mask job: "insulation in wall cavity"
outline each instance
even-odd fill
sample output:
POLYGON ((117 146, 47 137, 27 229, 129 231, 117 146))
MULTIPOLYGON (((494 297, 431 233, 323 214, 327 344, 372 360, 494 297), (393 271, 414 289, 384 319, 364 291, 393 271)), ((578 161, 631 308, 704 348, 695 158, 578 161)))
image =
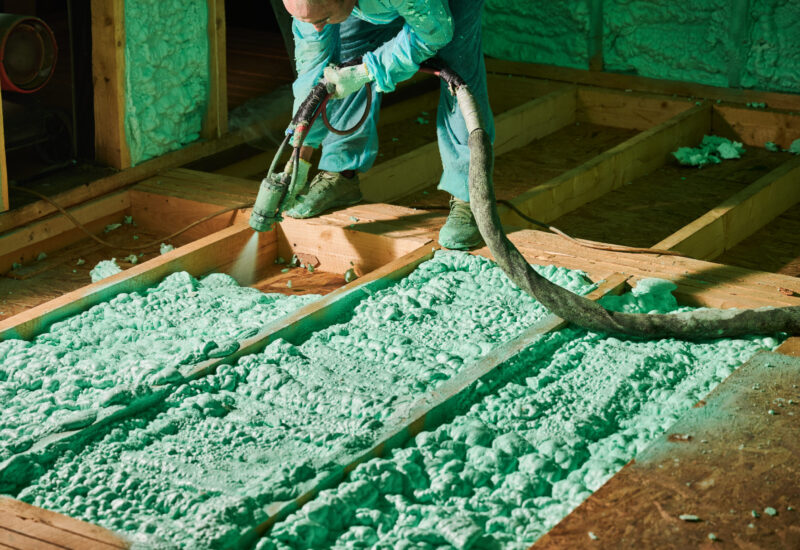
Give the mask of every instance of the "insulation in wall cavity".
POLYGON ((742 86, 756 88, 796 93, 800 92, 800 4, 795 0, 750 0, 750 19, 749 48, 741 82, 742 86))
POLYGON ((589 66, 590 7, 588 0, 568 0, 560 2, 533 0, 522 2, 514 0, 486 0, 484 14, 484 52, 491 56, 508 60, 548 64, 583 69, 589 66))
POLYGON ((125 0, 126 111, 125 116, 126 133, 133 164, 173 151, 199 138, 209 99, 209 77, 208 10, 206 0, 125 0))
POLYGON ((688 81, 717 86, 728 86, 730 60, 737 55, 737 45, 732 43, 730 27, 735 18, 734 11, 737 3, 726 0, 698 0, 689 4, 656 0, 606 0, 603 5, 604 19, 603 45, 605 69, 609 71, 631 73, 647 77, 688 81))

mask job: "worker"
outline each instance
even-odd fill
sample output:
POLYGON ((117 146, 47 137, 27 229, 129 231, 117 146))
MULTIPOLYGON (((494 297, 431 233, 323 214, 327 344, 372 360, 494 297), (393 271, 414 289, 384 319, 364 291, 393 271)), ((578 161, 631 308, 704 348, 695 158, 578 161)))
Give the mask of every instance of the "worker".
MULTIPOLYGON (((367 103, 367 94, 373 94, 370 111, 365 123, 354 133, 344 136, 332 133, 318 120, 310 130, 301 153, 302 160, 297 176, 306 186, 312 151, 322 145, 319 172, 286 213, 295 218, 313 217, 328 209, 352 205, 362 200, 358 174, 367 171, 374 163, 378 151, 377 124, 382 94, 395 90, 397 84, 414 76, 422 62, 435 56, 464 79, 476 98, 490 136, 494 140, 494 126, 488 99, 481 35, 481 12, 484 0, 282 0, 293 19, 297 78, 294 84, 295 110, 322 76, 336 88, 327 109, 331 126, 340 129, 352 128, 361 118, 367 103), (360 58, 361 62, 352 66, 337 68, 342 63, 360 58)), ((437 135, 444 170, 438 187, 451 195, 449 215, 439 234, 440 245, 454 249, 468 249, 481 243, 481 237, 469 206, 468 180, 469 156, 467 129, 456 101, 442 82, 437 117, 437 135)))

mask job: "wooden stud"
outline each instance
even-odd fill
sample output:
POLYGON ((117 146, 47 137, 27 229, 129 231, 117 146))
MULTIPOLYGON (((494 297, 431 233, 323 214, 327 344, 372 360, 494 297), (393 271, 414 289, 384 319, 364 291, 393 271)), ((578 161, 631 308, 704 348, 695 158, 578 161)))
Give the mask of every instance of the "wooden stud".
POLYGON ((125 130, 125 99, 126 95, 125 78, 125 37, 124 0, 92 0, 91 7, 92 33, 92 57, 93 69, 96 160, 118 169, 131 167, 131 157, 125 130))
POLYGON ((800 95, 787 93, 766 92, 757 90, 737 89, 710 86, 693 83, 628 75, 576 69, 540 64, 516 62, 489 58, 486 61, 488 73, 523 76, 548 80, 626 90, 632 90, 662 94, 672 94, 694 99, 714 98, 724 101, 745 104, 749 102, 763 102, 771 107, 793 111, 800 111, 800 95))
MULTIPOLYGON (((495 119, 496 133, 495 153, 499 155, 523 146, 532 141, 554 132, 575 120, 575 87, 564 87, 561 89, 507 111, 495 119)), ((374 202, 387 202, 404 196, 437 183, 442 173, 442 167, 437 143, 433 142, 374 167, 361 177, 361 188, 366 200, 374 202)))
POLYGON ((111 531, 98 526, 6 497, 0 497, 0 527, 7 531, 0 531, 0 545, 4 542, 11 543, 4 535, 10 531, 26 537, 17 540, 26 544, 16 548, 35 549, 52 547, 61 549, 66 548, 78 549, 83 548, 91 548, 99 550, 124 549, 130 547, 126 541, 111 531))
POLYGON ((212 139, 220 137, 228 131, 227 66, 225 0, 207 0, 208 6, 209 69, 209 102, 204 121, 201 136, 206 139, 212 139))
POLYGON ((785 149, 789 148, 793 141, 800 139, 800 115, 774 109, 758 109, 724 105, 715 105, 712 121, 712 127, 714 134, 732 138, 749 146, 763 148, 767 142, 772 142, 785 149))
POLYGON ((796 158, 784 164, 758 180, 707 213, 655 245, 653 248, 675 250, 693 258, 710 260, 722 254, 753 234, 800 201, 800 158, 796 158))
MULTIPOLYGON (((515 198, 512 202, 528 216, 546 223, 589 202, 597 199, 604 194, 653 171, 664 164, 678 147, 697 143, 710 129, 711 108, 707 105, 693 107, 659 125, 636 136, 583 164, 515 198)), ((522 227, 530 227, 530 224, 507 207, 499 207, 502 223, 522 227)))

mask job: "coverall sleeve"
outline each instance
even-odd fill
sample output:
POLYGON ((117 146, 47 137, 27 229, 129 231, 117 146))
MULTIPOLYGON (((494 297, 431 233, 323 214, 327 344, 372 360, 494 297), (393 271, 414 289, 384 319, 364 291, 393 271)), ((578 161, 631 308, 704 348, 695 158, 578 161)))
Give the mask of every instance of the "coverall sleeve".
POLYGON ((405 24, 399 34, 375 50, 364 55, 363 60, 374 79, 378 92, 390 92, 394 90, 397 83, 411 78, 418 70, 421 63, 435 55, 437 51, 449 43, 453 39, 454 26, 448 0, 387 0, 405 20, 405 24))
MULTIPOLYGON (((338 25, 326 25, 322 31, 318 31, 310 24, 293 19, 292 28, 295 44, 295 61, 298 75, 292 86, 294 99, 293 113, 296 113, 302 102, 306 99, 314 85, 319 81, 326 66, 330 63, 339 47, 339 38, 338 25)), ((326 135, 324 125, 317 121, 310 130, 303 144, 317 149, 326 135)))

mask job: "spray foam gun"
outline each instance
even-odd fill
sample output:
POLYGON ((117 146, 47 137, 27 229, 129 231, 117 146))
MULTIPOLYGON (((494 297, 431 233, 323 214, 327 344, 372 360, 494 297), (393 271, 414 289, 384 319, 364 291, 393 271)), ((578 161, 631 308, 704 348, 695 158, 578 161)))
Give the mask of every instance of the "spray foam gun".
MULTIPOLYGON (((249 221, 251 228, 259 232, 270 231, 275 223, 282 221, 282 213, 287 206, 291 204, 300 192, 303 184, 298 178, 300 163, 300 153, 304 140, 317 118, 321 116, 323 122, 330 132, 340 135, 347 135, 357 131, 366 120, 371 110, 372 94, 370 88, 367 94, 367 102, 363 116, 351 129, 340 130, 333 127, 327 117, 326 106, 334 90, 332 85, 324 79, 314 86, 308 96, 299 107, 271 164, 267 175, 262 181, 249 221), (281 173, 274 173, 279 161, 290 142, 293 150, 289 160, 281 173)), ((361 63, 361 58, 344 63, 342 67, 361 63)), ((372 86, 367 83, 367 88, 372 86)))

